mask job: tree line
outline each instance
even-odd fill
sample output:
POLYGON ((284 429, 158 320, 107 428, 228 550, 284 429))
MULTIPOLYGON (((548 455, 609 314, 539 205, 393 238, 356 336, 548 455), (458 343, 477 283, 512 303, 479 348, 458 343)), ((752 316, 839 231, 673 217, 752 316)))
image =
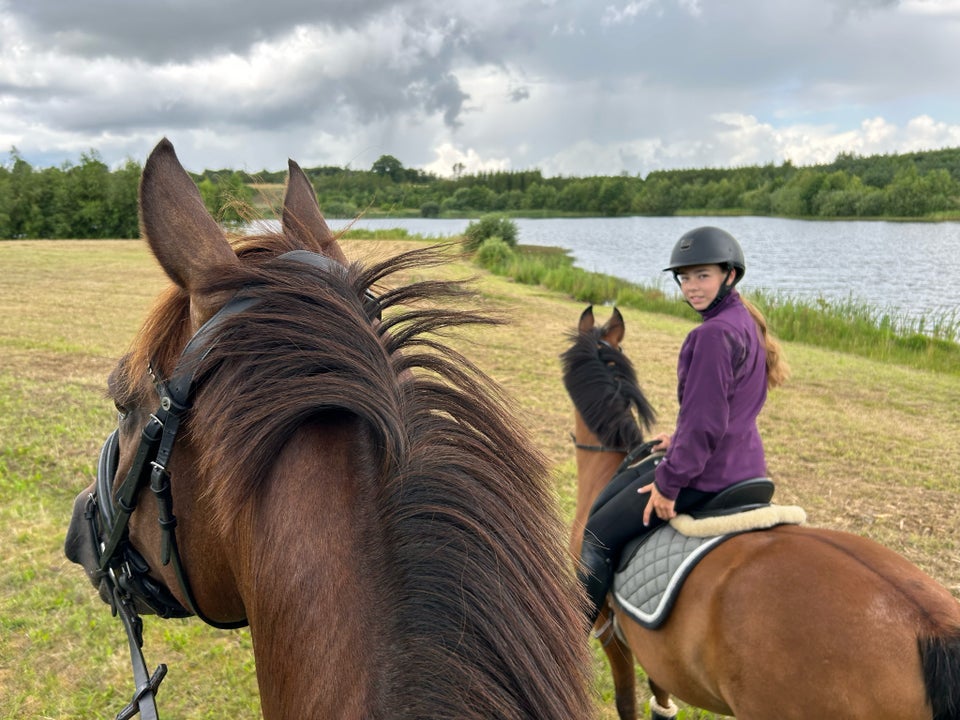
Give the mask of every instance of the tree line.
MULTIPOLYGON (((58 167, 35 169, 13 148, 7 163, 0 165, 0 239, 27 238, 135 238, 139 236, 138 191, 142 165, 128 158, 117 170, 110 170, 96 151, 81 154, 79 164, 66 163, 58 167)), ((208 172, 193 176, 208 208, 225 222, 243 220, 243 208, 255 195, 243 174, 232 171, 208 172)))
MULTIPOLYGON (((844 153, 828 164, 795 166, 790 162, 745 167, 662 170, 639 176, 544 177, 539 170, 464 173, 462 165, 455 165, 449 178, 406 167, 392 155, 381 156, 368 171, 336 166, 305 168, 325 212, 332 217, 353 217, 361 213, 455 217, 495 212, 519 216, 568 215, 595 216, 701 214, 744 214, 802 218, 955 218, 960 216, 960 147, 922 152, 865 156, 844 153)), ((0 238, 128 238, 138 236, 137 189, 142 166, 131 159, 112 171, 93 150, 80 156, 80 163, 34 169, 14 148, 0 170, 0 238)), ((242 221, 249 213, 249 206, 275 203, 277 193, 269 194, 285 181, 286 172, 263 171, 255 174, 222 168, 192 175, 210 211, 225 222, 242 221)))

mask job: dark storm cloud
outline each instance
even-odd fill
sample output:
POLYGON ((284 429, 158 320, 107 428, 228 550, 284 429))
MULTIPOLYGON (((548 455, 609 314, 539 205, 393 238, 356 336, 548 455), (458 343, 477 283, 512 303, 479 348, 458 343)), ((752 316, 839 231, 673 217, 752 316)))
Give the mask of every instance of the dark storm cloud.
POLYGON ((437 111, 442 113, 445 125, 454 129, 461 124, 458 119, 464 103, 470 96, 461 90, 459 83, 456 77, 448 73, 430 83, 428 87, 425 106, 428 111, 437 111))
POLYGON ((147 4, 98 0, 91 2, 62 4, 43 1, 16 7, 15 16, 26 23, 36 42, 63 53, 140 64, 144 70, 142 85, 116 82, 91 83, 87 92, 78 91, 75 75, 50 74, 43 89, 8 84, 7 92, 22 102, 30 95, 49 94, 51 102, 35 104, 23 110, 65 130, 85 132, 97 127, 107 130, 161 125, 179 127, 212 122, 211 118, 255 129, 278 129, 311 121, 337 126, 347 118, 360 123, 412 112, 440 115, 447 127, 456 128, 468 93, 463 92, 456 76, 449 71, 454 53, 463 38, 455 18, 432 18, 414 2, 405 5, 384 2, 314 3, 282 1, 263 5, 232 1, 147 4), (182 89, 148 74, 152 67, 163 73, 173 63, 185 68, 190 61, 212 62, 228 53, 249 58, 255 43, 283 42, 300 30, 311 31, 335 42, 341 35, 354 38, 353 47, 381 44, 383 32, 403 61, 387 53, 370 52, 362 61, 335 72, 320 48, 299 47, 287 57, 277 57, 267 81, 286 88, 286 92, 255 92, 248 98, 217 88, 206 94, 190 90, 202 73, 184 73, 182 89), (381 37, 369 29, 376 24, 381 37))
POLYGON ((165 133, 179 132, 211 166, 227 166, 243 155, 253 166, 289 154, 307 162, 368 164, 364 153, 393 154, 409 166, 435 165, 443 173, 460 160, 488 167, 540 167, 556 173, 645 172, 660 167, 832 158, 839 150, 884 152, 960 141, 960 109, 951 89, 960 21, 960 4, 954 0, 603 0, 487 0, 336 1, 146 0, 0 0, 0 141, 39 158, 96 146, 114 160, 165 133))
POLYGON ((265 3, 242 0, 87 0, 72 2, 57 0, 27 0, 8 7, 8 11, 18 16, 36 37, 68 54, 89 57, 109 56, 141 59, 151 63, 180 62, 225 52, 243 54, 255 43, 270 40, 287 33, 297 26, 315 24, 336 28, 356 26, 370 16, 397 4, 384 0, 350 0, 346 2, 334 0, 275 0, 265 3))

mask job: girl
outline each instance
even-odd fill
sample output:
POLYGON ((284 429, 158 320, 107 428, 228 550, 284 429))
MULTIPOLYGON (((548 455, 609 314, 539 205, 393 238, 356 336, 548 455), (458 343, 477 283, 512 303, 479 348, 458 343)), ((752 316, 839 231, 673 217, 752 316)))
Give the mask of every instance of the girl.
POLYGON ((789 374, 778 343, 768 333, 765 319, 759 311, 740 296, 735 287, 746 272, 743 251, 733 236, 718 228, 706 226, 685 233, 674 247, 667 270, 672 272, 686 301, 702 316, 704 322, 689 333, 681 349, 678 364, 678 388, 679 412, 674 435, 660 435, 655 449, 667 452, 662 460, 615 493, 604 493, 592 510, 585 531, 579 576, 588 594, 591 626, 602 608, 622 547, 628 541, 677 515, 697 508, 722 490, 740 481, 766 476, 765 456, 756 421, 769 389, 781 385, 789 374))

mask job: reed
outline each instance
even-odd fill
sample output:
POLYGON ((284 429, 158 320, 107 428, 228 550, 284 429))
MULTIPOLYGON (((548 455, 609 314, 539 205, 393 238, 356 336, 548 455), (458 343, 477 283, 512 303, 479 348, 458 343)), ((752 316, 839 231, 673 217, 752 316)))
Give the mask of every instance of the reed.
MULTIPOLYGON (((782 339, 918 368, 960 375, 960 315, 956 313, 918 319, 894 316, 851 299, 835 302, 820 298, 813 300, 800 299, 784 294, 745 290, 744 294, 760 308, 767 318, 774 333, 782 339)), ((605 274, 590 272, 574 266, 572 257, 564 251, 527 246, 512 248, 492 237, 474 256, 475 262, 489 271, 525 284, 538 285, 564 293, 577 300, 594 304, 609 304, 692 319, 697 317, 692 309, 660 288, 631 282, 605 274)))

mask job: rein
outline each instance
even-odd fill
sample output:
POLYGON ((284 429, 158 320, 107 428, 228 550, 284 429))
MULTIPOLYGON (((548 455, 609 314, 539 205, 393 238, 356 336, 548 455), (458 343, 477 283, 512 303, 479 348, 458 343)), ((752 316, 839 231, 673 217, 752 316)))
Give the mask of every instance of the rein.
POLYGON ((573 442, 575 448, 587 451, 600 452, 609 452, 624 453, 628 452, 628 448, 620 446, 608 446, 601 444, 586 444, 578 442, 575 435, 571 432, 570 437, 573 442))
POLYGON ((573 441, 575 448, 588 451, 601 452, 611 452, 626 453, 626 455, 611 478, 626 470, 631 465, 648 456, 653 452, 653 448, 661 442, 657 439, 653 439, 636 446, 628 452, 626 448, 618 447, 613 447, 602 445, 595 445, 583 444, 576 441, 575 435, 571 432, 570 436, 573 441))
MULTIPOLYGON (((258 301, 240 291, 198 330, 186 345, 169 380, 158 380, 151 363, 149 371, 160 399, 160 406, 143 429, 132 466, 115 493, 112 489, 119 462, 119 429, 113 431, 103 445, 99 458, 95 491, 89 495, 85 514, 89 524, 91 542, 98 560, 98 581, 109 589, 112 612, 120 617, 127 634, 136 689, 132 701, 116 715, 116 720, 128 720, 138 714, 148 720, 157 719, 155 695, 168 668, 163 663, 149 676, 142 652, 142 621, 137 612, 152 613, 164 618, 196 616, 207 624, 220 629, 235 629, 248 625, 248 619, 231 622, 218 622, 204 615, 197 606, 178 547, 170 475, 167 470, 181 421, 189 410, 198 382, 196 370, 216 340, 216 333, 226 320, 252 307, 258 301), (129 541, 128 527, 140 493, 147 486, 156 498, 161 531, 161 564, 171 564, 185 603, 181 604, 166 587, 149 576, 150 566, 129 541)), ((294 260, 330 272, 344 272, 346 268, 330 258, 304 249, 281 254, 278 259, 294 260)), ((368 288, 364 295, 364 307, 371 319, 380 319, 378 298, 368 288)))

